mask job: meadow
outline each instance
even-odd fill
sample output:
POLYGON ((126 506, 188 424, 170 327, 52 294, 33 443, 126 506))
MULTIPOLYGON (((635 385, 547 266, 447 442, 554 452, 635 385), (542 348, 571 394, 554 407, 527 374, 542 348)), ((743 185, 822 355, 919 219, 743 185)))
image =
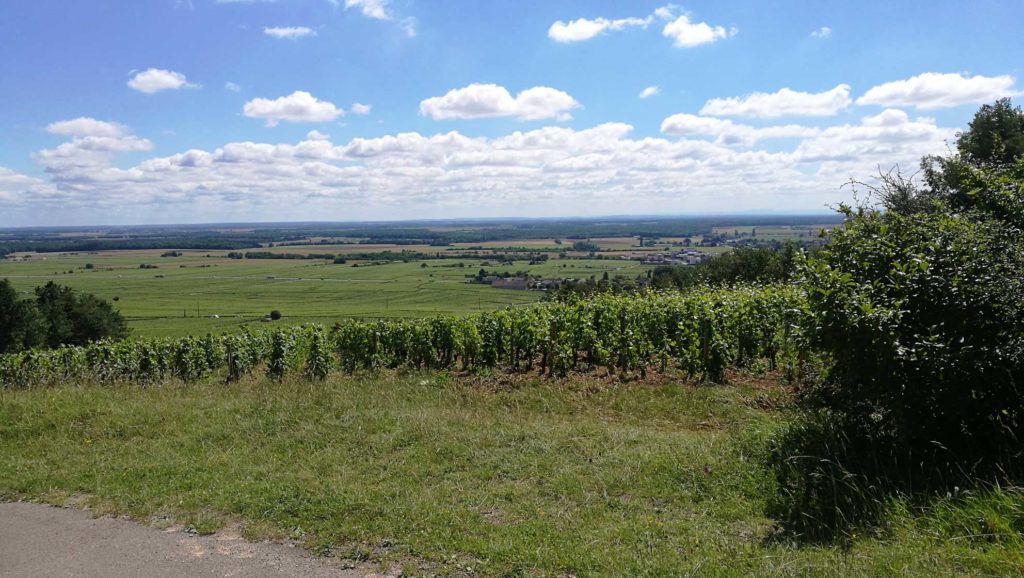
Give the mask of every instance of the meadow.
POLYGON ((162 527, 176 524, 204 534, 235 524, 247 538, 294 540, 339 565, 368 559, 386 568, 398 563, 408 576, 676 576, 706 574, 726 576, 983 576, 1012 575, 1024 568, 1020 538, 1012 529, 992 536, 971 536, 972 519, 985 518, 998 528, 1014 523, 1012 499, 980 501, 964 496, 939 501, 926 517, 895 499, 885 527, 838 544, 809 544, 782 537, 764 509, 776 490, 763 462, 766 444, 789 422, 790 392, 771 376, 730 373, 731 386, 703 386, 662 377, 628 384, 591 375, 549 381, 526 374, 501 376, 386 371, 350 376, 335 374, 323 382, 253 377, 226 386, 219 377, 188 386, 168 382, 159 387, 76 384, 0 393, 0 499, 29 498, 124 515, 162 527))
MULTIPOLYGON (((481 267, 494 271, 525 271, 545 277, 584 278, 601 275, 636 277, 650 268, 630 260, 554 259, 530 266, 528 259, 503 266, 482 258, 444 259, 376 264, 354 261, 338 265, 326 260, 228 259, 225 251, 181 251, 181 257, 161 257, 165 250, 140 250, 71 254, 34 254, 27 260, 0 260, 0 278, 8 278, 18 291, 27 292, 49 280, 114 301, 135 335, 143 337, 199 335, 237 331, 242 325, 258 323, 272 310, 280 311, 286 324, 313 323, 331 324, 345 318, 393 318, 468 313, 533 303, 543 298, 541 292, 505 290, 465 283, 466 275, 475 275, 481 267), (144 264, 158 268, 141 269, 144 264)), ((333 246, 304 246, 278 247, 268 249, 301 254, 335 252, 333 246)), ((390 245, 388 250, 414 249, 390 245)))
POLYGON ((817 237, 822 229, 828 230, 835 227, 836 223, 824 223, 820 224, 780 225, 751 225, 716 227, 711 230, 714 235, 723 235, 729 238, 749 237, 753 236, 762 240, 775 240, 782 241, 791 240, 796 241, 800 240, 807 241, 817 237))

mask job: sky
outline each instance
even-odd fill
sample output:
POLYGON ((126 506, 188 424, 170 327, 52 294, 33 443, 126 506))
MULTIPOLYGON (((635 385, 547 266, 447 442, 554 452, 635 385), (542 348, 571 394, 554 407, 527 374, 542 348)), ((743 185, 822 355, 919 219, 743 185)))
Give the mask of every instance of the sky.
POLYGON ((0 226, 381 220, 723 213, 820 214, 851 197, 850 179, 864 181, 895 166, 912 174, 924 154, 946 154, 980 105, 1007 96, 1023 103, 1024 3, 1019 0, 818 2, 757 0, 688 2, 504 0, 0 0, 0 226))

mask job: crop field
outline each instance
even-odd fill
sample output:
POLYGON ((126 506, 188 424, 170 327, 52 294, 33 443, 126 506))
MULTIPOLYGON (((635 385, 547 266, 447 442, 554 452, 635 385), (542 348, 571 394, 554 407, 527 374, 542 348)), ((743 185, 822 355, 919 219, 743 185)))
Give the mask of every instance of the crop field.
POLYGON ((292 245, 287 244, 251 250, 256 251, 263 251, 281 254, 291 253, 298 254, 335 254, 341 256, 352 254, 385 252, 384 251, 402 252, 400 251, 431 253, 437 252, 440 248, 427 245, 401 245, 385 243, 358 243, 354 242, 346 243, 319 243, 314 239, 310 239, 310 244, 292 245))
MULTIPOLYGON (((244 324, 257 323, 272 310, 280 310, 288 324, 314 322, 329 324, 340 319, 356 317, 377 318, 419 317, 436 314, 463 314, 531 303, 541 299, 541 292, 505 290, 465 283, 466 275, 474 275, 482 266, 491 271, 525 271, 546 277, 585 278, 604 275, 636 277, 649 269, 635 261, 556 259, 535 266, 524 260, 501 266, 478 259, 457 260, 449 259, 369 265, 362 263, 334 264, 324 260, 228 259, 223 251, 184 251, 181 257, 161 257, 162 249, 73 254, 37 254, 26 261, 0 260, 0 278, 8 278, 21 293, 52 281, 111 300, 126 318, 136 336, 179 336, 236 331, 244 324), (142 264, 155 265, 157 269, 140 269, 142 264)), ((284 246, 283 252, 307 252, 284 246)), ((316 252, 328 252, 317 246, 316 252)))
POLYGON ((555 251, 572 245, 572 240, 561 240, 562 246, 555 242, 555 239, 548 238, 546 239, 526 239, 506 240, 460 243, 455 243, 451 246, 456 249, 467 249, 473 247, 481 247, 491 249, 513 247, 521 247, 541 251, 555 251))
POLYGON ((713 228, 713 234, 734 237, 744 236, 749 237, 756 233, 756 238, 768 240, 808 240, 817 237, 821 229, 829 230, 837 225, 833 223, 830 224, 792 225, 770 226, 751 226, 717 227, 713 228))

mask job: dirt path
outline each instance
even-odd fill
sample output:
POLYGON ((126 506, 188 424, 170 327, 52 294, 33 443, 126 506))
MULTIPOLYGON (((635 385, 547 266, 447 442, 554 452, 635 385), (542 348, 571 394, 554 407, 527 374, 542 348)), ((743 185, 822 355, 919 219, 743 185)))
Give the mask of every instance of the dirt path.
POLYGON ((269 543, 249 543, 230 530, 210 536, 193 536, 179 530, 161 530, 122 519, 92 517, 88 512, 28 503, 0 503, 0 577, 94 577, 115 578, 140 576, 153 577, 286 577, 299 576, 343 578, 363 578, 372 573, 372 569, 342 569, 330 566, 332 561, 315 558, 301 548, 269 543))

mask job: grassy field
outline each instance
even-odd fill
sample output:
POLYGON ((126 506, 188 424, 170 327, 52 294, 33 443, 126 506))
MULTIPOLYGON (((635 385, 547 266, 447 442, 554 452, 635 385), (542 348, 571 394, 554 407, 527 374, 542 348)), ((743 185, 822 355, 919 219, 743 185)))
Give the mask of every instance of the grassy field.
MULTIPOLYGON (((485 262, 479 259, 428 261, 365 266, 337 265, 321 260, 237 260, 224 258, 226 252, 186 251, 182 257, 161 258, 162 251, 112 251, 90 254, 57 254, 35 255, 27 261, 0 260, 0 278, 8 278, 19 291, 28 292, 50 280, 109 299, 117 298, 115 306, 123 313, 137 336, 183 336, 236 330, 243 324, 256 323, 273 309, 283 312, 285 323, 332 322, 345 317, 414 317, 439 313, 462 314, 534 302, 542 298, 541 292, 504 290, 465 283, 465 276, 475 274, 485 262), (139 269, 142 264, 156 265, 158 269, 139 269)), ((529 261, 518 261, 511 265, 485 265, 490 270, 515 272, 521 270, 547 277, 572 278, 601 277, 603 273, 633 277, 644 273, 649 268, 632 261, 555 259, 543 264, 529 265, 529 261)), ((290 248, 280 248, 285 252, 305 252, 290 248)))
POLYGON ((912 517, 898 507, 882 532, 856 537, 846 545, 806 545, 778 539, 763 511, 774 486, 760 462, 764 443, 787 418, 767 400, 785 401, 787 392, 762 380, 734 379, 734 386, 704 387, 668 382, 623 384, 583 377, 561 382, 545 382, 522 376, 500 378, 388 373, 375 376, 335 377, 325 383, 252 381, 226 386, 219 381, 187 387, 169 385, 154 388, 81 386, 0 392, 0 497, 24 497, 93 507, 160 524, 180 523, 208 533, 226 524, 240 524, 246 537, 294 538, 321 555, 401 564, 408 575, 563 576, 801 575, 854 576, 1020 575, 1024 562, 1020 542, 953 534, 934 517, 912 517))
POLYGON ((728 237, 737 237, 744 236, 749 237, 756 232, 755 238, 765 240, 810 240, 817 237, 821 229, 828 230, 834 228, 836 224, 816 224, 812 225, 755 226, 716 227, 712 230, 714 235, 724 235, 728 237))

